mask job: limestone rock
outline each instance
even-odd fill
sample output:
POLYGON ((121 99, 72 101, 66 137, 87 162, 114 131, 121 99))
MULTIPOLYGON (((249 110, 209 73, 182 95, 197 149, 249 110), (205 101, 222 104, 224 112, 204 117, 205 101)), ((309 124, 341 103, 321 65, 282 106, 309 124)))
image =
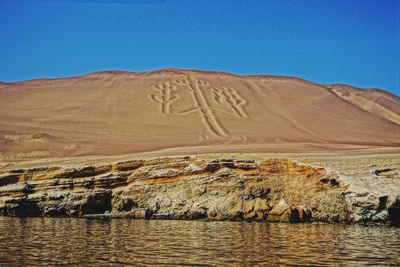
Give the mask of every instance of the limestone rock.
POLYGON ((380 212, 371 217, 371 221, 376 222, 387 222, 389 218, 389 212, 386 210, 384 210, 380 212))
MULTIPOLYGON (((347 218, 376 221, 387 220, 385 213, 388 199, 393 199, 385 194, 374 197, 367 194, 357 198, 348 205, 348 193, 341 183, 321 182, 325 178, 340 180, 338 176, 330 174, 324 169, 301 165, 286 158, 242 159, 206 155, 204 156, 192 156, 162 157, 90 164, 77 164, 73 167, 64 164, 26 168, 14 168, 0 173, 0 215, 13 216, 58 216, 103 218, 117 217, 175 219, 242 220, 262 220, 283 222, 332 221, 343 221, 347 218), (145 210, 145 216, 134 213, 138 210, 145 210), (279 204, 273 207, 274 200, 280 200, 279 204), (287 203, 296 203, 296 208, 292 207, 287 203)), ((394 221, 398 216, 398 201, 388 209, 388 216, 394 221)))
POLYGON ((285 199, 281 199, 279 202, 268 214, 267 220, 270 222, 299 222, 299 218, 297 209, 293 208, 286 203, 285 199))

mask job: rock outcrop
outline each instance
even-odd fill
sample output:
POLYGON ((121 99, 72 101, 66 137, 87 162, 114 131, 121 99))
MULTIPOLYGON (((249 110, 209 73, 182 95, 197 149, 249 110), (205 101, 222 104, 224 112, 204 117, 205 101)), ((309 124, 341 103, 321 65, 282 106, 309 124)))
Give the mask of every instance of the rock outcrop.
MULTIPOLYGON (((59 165, 31 168, 12 169, 0 174, 0 214, 8 216, 62 216, 95 218, 111 217, 165 219, 250 220, 277 222, 299 222, 320 221, 337 222, 351 221, 357 216, 346 198, 348 186, 340 184, 340 177, 326 169, 302 165, 286 158, 251 159, 224 158, 216 156, 186 156, 143 159, 70 167, 66 165, 59 165)), ((390 218, 398 218, 398 206, 394 205, 388 210, 383 206, 369 221, 386 221, 390 218)))
POLYGON ((268 214, 268 221, 273 222, 299 222, 299 215, 297 209, 295 209, 288 205, 284 199, 282 199, 268 214))

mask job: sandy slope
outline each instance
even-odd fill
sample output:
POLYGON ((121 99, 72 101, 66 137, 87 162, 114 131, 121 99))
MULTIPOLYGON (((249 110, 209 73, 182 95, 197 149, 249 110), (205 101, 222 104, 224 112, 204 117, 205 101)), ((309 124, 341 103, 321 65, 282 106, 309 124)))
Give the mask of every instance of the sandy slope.
POLYGON ((117 155, 127 153, 143 152, 169 148, 181 149, 191 153, 189 147, 206 152, 228 151, 233 152, 284 152, 314 151, 377 147, 400 147, 400 98, 380 90, 361 90, 344 86, 322 86, 296 78, 267 76, 236 76, 225 73, 165 69, 151 72, 137 73, 113 71, 96 73, 64 79, 43 79, 14 83, 0 83, 0 156, 29 157, 92 155, 117 155))
POLYGON ((374 89, 362 90, 349 86, 345 85, 333 85, 329 86, 333 92, 343 99, 357 106, 366 111, 374 114, 400 125, 400 111, 399 98, 394 95, 378 89, 374 89))

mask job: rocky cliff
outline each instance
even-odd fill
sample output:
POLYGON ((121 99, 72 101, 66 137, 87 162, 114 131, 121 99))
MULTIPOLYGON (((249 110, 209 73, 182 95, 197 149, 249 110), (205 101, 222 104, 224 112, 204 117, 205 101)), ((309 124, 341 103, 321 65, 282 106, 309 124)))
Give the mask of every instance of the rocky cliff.
MULTIPOLYGON (((369 200, 360 205, 358 198, 351 198, 353 189, 348 181, 343 180, 339 173, 326 168, 299 163, 287 157, 224 157, 220 155, 205 155, 201 156, 186 156, 164 157, 86 164, 54 164, 40 167, 10 168, 0 173, 0 214, 11 216, 60 216, 83 217, 123 217, 161 219, 253 220, 294 222, 319 221, 349 222, 356 221, 387 221, 391 218, 395 220, 399 210, 393 196, 369 196, 369 200)), ((394 176, 399 174, 396 168, 394 176)))

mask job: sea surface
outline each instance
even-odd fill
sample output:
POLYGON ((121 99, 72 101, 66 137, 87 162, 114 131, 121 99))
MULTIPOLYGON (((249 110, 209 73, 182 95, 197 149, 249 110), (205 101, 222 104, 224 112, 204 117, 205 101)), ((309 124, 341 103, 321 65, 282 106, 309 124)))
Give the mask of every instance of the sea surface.
POLYGON ((169 221, 163 220, 130 220, 126 219, 100 220, 60 218, 18 218, 0 217, 0 266, 39 266, 43 265, 94 266, 150 266, 154 265, 169 266, 181 265, 188 266, 280 266, 301 265, 324 266, 363 266, 367 265, 388 266, 400 266, 400 227, 377 226, 317 224, 277 224, 238 222, 169 221))

